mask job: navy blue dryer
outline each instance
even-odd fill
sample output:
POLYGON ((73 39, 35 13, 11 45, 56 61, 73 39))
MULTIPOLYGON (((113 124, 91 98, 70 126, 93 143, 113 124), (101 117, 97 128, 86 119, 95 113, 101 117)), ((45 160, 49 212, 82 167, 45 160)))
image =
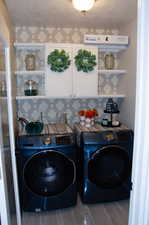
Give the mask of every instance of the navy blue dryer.
POLYGON ((133 134, 131 130, 118 130, 114 129, 110 131, 107 130, 96 133, 83 133, 82 140, 82 147, 79 151, 79 165, 83 166, 79 168, 80 172, 82 169, 82 174, 79 178, 79 189, 82 201, 85 203, 93 203, 113 201, 124 199, 128 198, 130 194, 131 184, 131 165, 132 161, 133 141, 133 134))
POLYGON ((20 196, 22 208, 25 211, 45 211, 53 209, 63 208, 75 205, 77 198, 76 175, 76 149, 74 141, 74 137, 71 133, 70 135, 58 135, 54 136, 50 135, 36 136, 22 136, 18 137, 17 142, 17 154, 18 168, 20 188, 20 196))

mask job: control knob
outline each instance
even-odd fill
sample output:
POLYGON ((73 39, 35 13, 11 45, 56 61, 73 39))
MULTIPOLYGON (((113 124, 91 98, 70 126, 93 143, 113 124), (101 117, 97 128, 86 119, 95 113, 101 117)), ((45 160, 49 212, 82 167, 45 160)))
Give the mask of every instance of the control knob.
POLYGON ((51 139, 52 138, 48 137, 44 139, 43 142, 44 145, 50 145, 51 143, 51 139))

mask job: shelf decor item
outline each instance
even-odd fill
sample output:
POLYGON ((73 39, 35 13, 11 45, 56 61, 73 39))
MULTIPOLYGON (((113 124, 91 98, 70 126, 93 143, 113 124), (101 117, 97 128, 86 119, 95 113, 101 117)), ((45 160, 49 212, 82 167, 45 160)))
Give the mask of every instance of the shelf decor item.
POLYGON ((80 124, 81 126, 85 126, 85 118, 86 120, 85 115, 85 110, 82 110, 78 112, 78 113, 80 117, 80 124))
POLYGON ((47 61, 48 65, 50 65, 50 69, 55 72, 63 72, 68 68, 69 68, 71 61, 69 58, 68 52, 67 54, 65 50, 61 50, 55 49, 55 50, 51 52, 48 56, 47 61))
POLYGON ((79 53, 75 56, 75 64, 77 68, 77 71, 89 72, 94 70, 94 68, 96 65, 96 55, 92 54, 91 52, 86 50, 81 49, 77 52, 79 53))
POLYGON ((95 120, 94 120, 97 115, 98 117, 98 113, 96 109, 91 109, 87 110, 82 110, 77 113, 80 115, 80 125, 87 127, 90 127, 94 125, 95 124, 95 120))
POLYGON ((18 121, 21 122, 21 125, 23 129, 22 129, 23 131, 25 126, 25 129, 26 133, 32 135, 36 135, 41 133, 44 127, 44 124, 42 120, 40 121, 42 122, 38 121, 29 121, 26 119, 22 117, 18 117, 18 121))
POLYGON ((5 81, 0 81, 0 97, 5 97, 7 93, 6 92, 6 85, 5 81))
POLYGON ((25 82, 25 91, 24 89, 25 96, 34 96, 38 95, 38 90, 37 86, 38 86, 36 82, 32 80, 29 80, 25 82))
POLYGON ((108 119, 104 118, 103 118, 101 122, 101 125, 104 126, 108 126, 109 122, 108 119))
POLYGON ((119 105, 115 102, 114 102, 112 98, 109 98, 107 101, 105 111, 104 109, 104 113, 106 113, 110 114, 110 121, 107 121, 107 119, 103 119, 101 123, 102 126, 115 127, 119 127, 121 125, 120 122, 121 121, 113 120, 113 114, 119 114, 120 112, 118 106, 119 105))
POLYGON ((105 68, 105 69, 109 70, 113 70, 115 67, 115 58, 113 54, 111 53, 107 53, 105 56, 104 60, 105 68))
POLYGON ((35 71, 36 67, 35 62, 35 55, 31 54, 27 54, 25 58, 25 63, 27 72, 28 71, 35 71))
POLYGON ((118 104, 115 102, 114 102, 112 98, 108 98, 106 105, 106 107, 105 111, 108 113, 119 113, 118 104))

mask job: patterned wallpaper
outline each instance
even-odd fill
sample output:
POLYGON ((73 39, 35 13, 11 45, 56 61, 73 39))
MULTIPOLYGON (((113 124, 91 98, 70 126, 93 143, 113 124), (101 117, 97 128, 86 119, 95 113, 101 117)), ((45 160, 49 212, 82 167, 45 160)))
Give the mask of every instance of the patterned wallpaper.
MULTIPOLYGON (((104 117, 106 117, 109 115, 103 115, 103 110, 107 99, 99 98, 92 98, 88 99, 84 98, 74 99, 67 99, 53 99, 19 100, 17 101, 18 115, 26 118, 30 120, 36 120, 40 118, 40 112, 43 112, 44 122, 52 122, 61 121, 63 113, 66 112, 67 114, 68 121, 71 125, 79 119, 78 115, 75 113, 82 109, 95 108, 99 111, 99 120, 104 117)), ((89 29, 83 28, 65 28, 33 27, 16 27, 15 34, 16 42, 38 42, 42 43, 46 42, 61 43, 83 43, 83 37, 85 33, 92 34, 118 34, 118 30, 89 29)), ((120 81, 120 78, 117 77, 117 75, 108 76, 104 76, 99 73, 99 94, 117 94, 117 88, 120 81)), ((19 96, 24 94, 24 81, 30 78, 26 76, 24 77, 17 75, 17 90, 19 96)), ((17 52, 17 59, 16 63, 17 67, 17 70, 24 69, 24 54, 21 50, 17 52)), ((39 85, 39 94, 44 94, 44 76, 40 77, 40 74, 32 79, 36 80, 39 85)), ((99 68, 102 69, 104 68, 103 56, 104 57, 103 53, 99 53, 99 68)), ((44 61, 40 60, 43 57, 37 52, 38 57, 39 61, 38 65, 42 70, 43 62, 44 61)), ((119 65, 119 61, 116 54, 115 57, 115 70, 119 65)), ((118 103, 120 107, 122 99, 115 99, 118 103)))
POLYGON ((15 32, 15 38, 16 42, 38 42, 42 43, 46 42, 59 43, 83 43, 83 40, 84 34, 111 34, 115 35, 119 33, 118 30, 113 29, 115 30, 108 29, 104 30, 105 29, 99 29, 79 28, 73 28, 45 27, 28 27, 22 26, 24 27, 16 27, 15 32))
MULTIPOLYGON (((43 112, 43 119, 45 123, 62 122, 63 122, 63 114, 67 112, 67 116, 68 122, 71 126, 75 122, 79 121, 79 117, 77 113, 80 110, 84 109, 95 108, 98 110, 99 116, 98 120, 100 121, 100 119, 109 117, 109 115, 105 114, 104 116, 103 110, 105 106, 107 99, 99 98, 96 99, 94 98, 87 99, 83 98, 80 99, 78 98, 74 99, 49 99, 31 100, 33 99, 27 100, 18 100, 18 110, 19 108, 18 116, 22 116, 30 120, 39 120, 40 118, 40 112, 43 112)), ((120 99, 113 99, 118 103, 119 107, 120 107, 122 100, 122 99, 118 98, 120 99)), ((119 115, 115 115, 116 117, 119 115)))

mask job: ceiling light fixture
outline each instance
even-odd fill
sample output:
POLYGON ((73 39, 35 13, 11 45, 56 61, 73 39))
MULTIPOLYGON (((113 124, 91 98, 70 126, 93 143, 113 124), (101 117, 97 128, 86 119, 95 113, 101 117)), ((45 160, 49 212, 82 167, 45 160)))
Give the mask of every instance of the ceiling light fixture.
POLYGON ((95 2, 95 0, 72 0, 73 5, 75 9, 76 9, 82 13, 84 14, 92 8, 95 2))

